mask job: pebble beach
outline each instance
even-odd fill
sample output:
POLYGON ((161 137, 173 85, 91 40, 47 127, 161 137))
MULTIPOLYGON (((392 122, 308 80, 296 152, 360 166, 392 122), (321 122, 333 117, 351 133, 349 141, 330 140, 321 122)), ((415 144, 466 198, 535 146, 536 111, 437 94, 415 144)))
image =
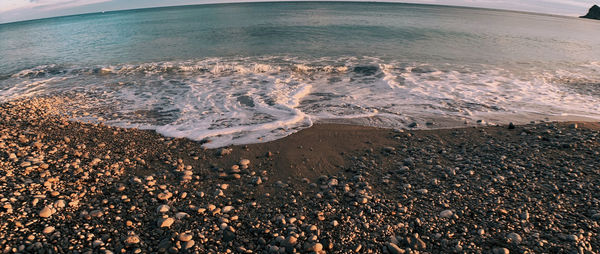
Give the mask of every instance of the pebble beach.
POLYGON ((4 103, 0 108, 0 253, 428 253, 597 253, 600 248, 600 159, 600 124, 592 122, 566 123, 539 122, 525 125, 489 126, 433 130, 397 130, 335 124, 320 124, 272 142, 205 150, 201 142, 161 136, 152 131, 111 127, 100 123, 76 122, 54 111, 57 98, 38 98, 4 103))

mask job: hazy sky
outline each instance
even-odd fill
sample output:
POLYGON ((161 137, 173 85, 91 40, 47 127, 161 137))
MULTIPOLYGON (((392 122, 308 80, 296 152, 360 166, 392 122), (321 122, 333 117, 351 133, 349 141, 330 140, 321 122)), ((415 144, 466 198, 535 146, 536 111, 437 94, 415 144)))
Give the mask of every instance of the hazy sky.
MULTIPOLYGON (((177 5, 230 2, 250 2, 253 0, 0 0, 0 23, 56 16, 105 11, 177 5)), ((594 4, 598 4, 600 0, 411 0, 407 1, 399 0, 381 0, 385 2, 402 2, 468 6, 538 12, 574 16, 583 15, 594 4)))

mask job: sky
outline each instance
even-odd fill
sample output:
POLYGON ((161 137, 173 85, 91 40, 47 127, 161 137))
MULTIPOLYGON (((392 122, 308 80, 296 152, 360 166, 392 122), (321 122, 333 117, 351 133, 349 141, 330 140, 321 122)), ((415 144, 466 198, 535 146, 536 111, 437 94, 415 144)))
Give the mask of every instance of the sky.
MULTIPOLYGON (((25 20, 68 15, 106 11, 143 8, 164 6, 232 2, 257 2, 254 0, 0 0, 0 23, 4 23, 25 20)), ((593 4, 600 4, 600 0, 410 0, 406 1, 400 0, 375 0, 382 2, 395 2, 452 5, 500 9, 524 11, 572 16, 577 16, 584 15, 593 4)))

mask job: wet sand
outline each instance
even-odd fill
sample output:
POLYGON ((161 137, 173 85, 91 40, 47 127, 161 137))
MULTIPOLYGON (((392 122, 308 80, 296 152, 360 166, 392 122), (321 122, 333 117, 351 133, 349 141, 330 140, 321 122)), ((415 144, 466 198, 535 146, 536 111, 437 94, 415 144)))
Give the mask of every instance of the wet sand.
POLYGON ((202 148, 202 142, 164 137, 152 131, 119 128, 69 121, 53 110, 53 99, 36 99, 2 104, 0 114, 0 252, 75 253, 161 252, 178 253, 351 253, 596 253, 600 248, 600 124, 592 122, 539 123, 514 126, 472 127, 456 129, 405 131, 336 124, 319 124, 273 142, 209 150, 202 148))

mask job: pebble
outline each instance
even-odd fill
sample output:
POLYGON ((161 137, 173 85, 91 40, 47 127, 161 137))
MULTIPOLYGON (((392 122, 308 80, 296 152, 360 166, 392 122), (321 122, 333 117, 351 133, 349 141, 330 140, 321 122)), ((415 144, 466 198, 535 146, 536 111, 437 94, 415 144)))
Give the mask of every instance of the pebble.
POLYGON ((250 164, 250 160, 246 159, 241 159, 239 163, 239 165, 244 166, 246 166, 250 164))
POLYGON ((186 242, 192 240, 193 236, 192 234, 188 233, 182 233, 180 234, 179 235, 179 240, 183 242, 186 242))
POLYGON ((511 233, 507 235, 507 240, 509 243, 520 244, 522 241, 522 237, 518 234, 514 232, 511 233))
POLYGON ((234 209, 234 207, 232 206, 225 206, 224 208, 223 206, 222 212, 224 213, 228 213, 234 209))
POLYGON ((99 210, 94 210, 90 212, 90 216, 95 217, 101 217, 103 214, 103 212, 99 210))
POLYGON ((189 216, 190 215, 184 212, 179 212, 175 214, 175 218, 179 220, 180 220, 189 216))
POLYGON ((405 252, 406 251, 402 249, 397 246, 396 244, 390 242, 386 244, 387 247, 389 252, 392 254, 404 254, 405 252))
POLYGON ((290 247, 290 248, 295 246, 297 243, 297 238, 293 236, 288 236, 285 240, 284 244, 286 245, 284 246, 290 247))
POLYGON ((157 211, 159 213, 167 213, 170 209, 171 208, 167 205, 163 205, 165 204, 158 206, 157 211))
POLYGON ((570 241, 574 242, 578 241, 578 236, 574 235, 567 235, 566 239, 570 241))
POLYGON ((39 212, 39 216, 45 218, 49 217, 51 216, 53 212, 51 207, 50 206, 46 206, 39 212))
POLYGON ((57 208, 63 208, 67 205, 66 204, 65 200, 64 200, 60 199, 62 200, 58 200, 54 203, 54 207, 57 208))
POLYGON ((175 219, 170 217, 165 218, 159 219, 158 224, 158 226, 162 228, 163 227, 170 227, 175 221, 175 219))
POLYGON ((319 252, 323 250, 323 245, 320 243, 313 243, 315 244, 311 244, 307 245, 306 251, 319 252))
POLYGON ((261 177, 253 177, 251 182, 253 183, 251 184, 258 185, 262 184, 262 180, 261 177))
POLYGON ((189 249, 193 247, 195 245, 195 241, 193 240, 188 240, 190 241, 186 241, 183 246, 184 249, 189 249))
POLYGON ((495 248, 492 250, 493 254, 508 254, 511 252, 506 248, 495 248))
POLYGON ((172 197, 172 193, 170 192, 162 192, 157 195, 157 198, 160 200, 167 200, 172 197))
POLYGON ((419 236, 415 234, 415 236, 409 237, 407 239, 408 244, 414 249, 418 250, 422 250, 426 249, 426 244, 419 236))
POLYGON ((445 218, 451 218, 454 214, 455 213, 451 210, 445 210, 441 212, 440 213, 440 217, 445 218))
POLYGON ((52 226, 48 226, 44 228, 42 232, 42 233, 46 234, 50 234, 54 232, 55 231, 55 227, 52 226))
POLYGON ((138 244, 140 241, 140 240, 137 236, 133 235, 128 236, 125 240, 124 243, 128 245, 138 244))

